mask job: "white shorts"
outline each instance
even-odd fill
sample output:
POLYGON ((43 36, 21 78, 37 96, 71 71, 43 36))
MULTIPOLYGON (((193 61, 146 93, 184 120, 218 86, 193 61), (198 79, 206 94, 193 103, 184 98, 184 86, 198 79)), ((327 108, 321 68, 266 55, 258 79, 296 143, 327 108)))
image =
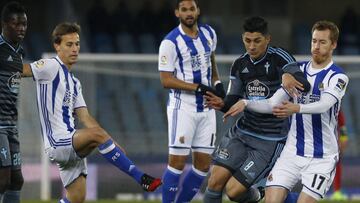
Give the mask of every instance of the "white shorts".
POLYGON ((87 171, 87 167, 86 158, 80 158, 75 151, 73 147, 72 142, 71 145, 52 147, 49 148, 45 150, 45 154, 46 153, 50 159, 50 160, 56 162, 59 168, 60 176, 64 187, 67 187, 69 185, 76 179, 81 175, 86 176, 88 172, 87 171))
POLYGON ((337 154, 329 157, 321 158, 317 158, 305 157, 299 156, 285 149, 284 149, 275 164, 267 180, 266 186, 284 187, 290 191, 294 187, 297 182, 301 180, 303 187, 302 192, 303 192, 318 200, 324 197, 324 196, 329 189, 333 181, 335 173, 336 165, 338 158, 337 154))
POLYGON ((175 155, 190 155, 190 149, 194 152, 200 152, 210 154, 214 151, 215 146, 216 134, 216 117, 215 110, 211 110, 203 112, 189 112, 184 110, 178 109, 174 109, 169 107, 167 108, 168 124, 168 139, 169 153, 175 155))

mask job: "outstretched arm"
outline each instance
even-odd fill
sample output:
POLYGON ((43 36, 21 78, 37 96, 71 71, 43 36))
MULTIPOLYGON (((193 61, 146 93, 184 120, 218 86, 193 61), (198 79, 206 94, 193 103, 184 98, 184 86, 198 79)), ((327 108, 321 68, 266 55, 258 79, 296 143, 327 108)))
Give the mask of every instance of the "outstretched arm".
POLYGON ((287 101, 282 103, 282 105, 274 107, 273 112, 274 115, 278 117, 283 118, 287 117, 295 113, 312 114, 320 114, 325 112, 333 106, 337 101, 337 99, 333 96, 329 94, 325 93, 324 93, 319 101, 307 104, 295 104, 287 101))
POLYGON ((234 116, 242 112, 246 108, 252 111, 260 113, 265 113, 269 114, 272 113, 272 109, 276 106, 280 104, 281 104, 282 101, 287 100, 290 98, 283 88, 279 88, 274 94, 271 98, 262 100, 246 100, 244 99, 240 100, 236 103, 224 114, 223 118, 226 119, 226 117, 230 116, 234 116))

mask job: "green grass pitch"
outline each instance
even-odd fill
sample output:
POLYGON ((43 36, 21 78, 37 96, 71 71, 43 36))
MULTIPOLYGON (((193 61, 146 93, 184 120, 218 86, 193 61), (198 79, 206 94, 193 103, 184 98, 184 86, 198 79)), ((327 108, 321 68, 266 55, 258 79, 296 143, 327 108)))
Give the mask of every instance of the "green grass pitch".
MULTIPOLYGON (((86 201, 89 203, 160 203, 160 201, 124 201, 106 200, 100 200, 98 201, 86 201)), ((348 201, 336 201, 324 200, 319 202, 324 203, 360 203, 360 200, 354 201, 346 200, 348 201)), ((21 201, 24 203, 57 203, 57 201, 50 201, 46 202, 37 200, 29 200, 25 201, 21 201)), ((199 201, 195 201, 192 203, 202 203, 199 201)), ((231 203, 226 201, 225 201, 224 203, 231 203)))

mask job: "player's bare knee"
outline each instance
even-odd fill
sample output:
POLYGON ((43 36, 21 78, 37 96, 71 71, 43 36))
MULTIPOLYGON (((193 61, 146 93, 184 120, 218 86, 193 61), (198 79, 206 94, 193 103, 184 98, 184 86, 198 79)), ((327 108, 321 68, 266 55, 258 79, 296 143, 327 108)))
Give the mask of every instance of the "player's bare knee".
POLYGON ((100 127, 95 127, 94 129, 93 127, 93 131, 94 139, 95 141, 100 144, 103 143, 109 139, 110 137, 104 129, 100 127))
POLYGON ((222 181, 220 180, 222 179, 217 178, 217 176, 212 174, 209 178, 208 181, 208 188, 209 188, 216 191, 222 191, 222 190, 224 186, 224 182, 222 181))
POLYGON ((195 169, 196 169, 205 173, 207 173, 209 171, 210 167, 210 165, 208 164, 196 164, 194 165, 195 169))

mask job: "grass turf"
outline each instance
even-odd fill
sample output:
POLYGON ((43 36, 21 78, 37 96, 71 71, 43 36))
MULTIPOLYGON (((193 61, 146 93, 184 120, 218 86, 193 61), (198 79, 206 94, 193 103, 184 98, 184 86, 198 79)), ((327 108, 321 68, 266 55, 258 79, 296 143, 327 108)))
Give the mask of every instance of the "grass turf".
MULTIPOLYGON (((88 203, 141 203, 160 203, 160 201, 125 201, 107 200, 100 200, 96 201, 85 201, 88 203)), ((352 200, 342 201, 338 201, 324 200, 319 202, 324 203, 360 203, 360 200, 356 200, 350 201, 352 200)), ((20 202, 27 203, 56 203, 59 202, 55 200, 53 201, 49 201, 31 200, 25 200, 20 202)), ((201 203, 201 201, 193 201, 193 203, 201 203)), ((225 201, 223 202, 225 203, 229 203, 231 202, 225 201)))

